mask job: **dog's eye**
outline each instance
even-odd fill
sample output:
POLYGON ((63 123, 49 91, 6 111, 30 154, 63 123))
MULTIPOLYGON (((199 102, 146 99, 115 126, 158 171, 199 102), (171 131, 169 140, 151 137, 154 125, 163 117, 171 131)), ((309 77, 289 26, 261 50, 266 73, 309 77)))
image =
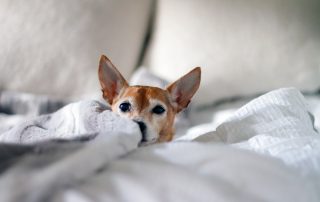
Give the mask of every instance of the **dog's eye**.
POLYGON ((119 106, 119 107, 122 112, 126 112, 130 111, 131 107, 130 103, 124 102, 125 103, 121 103, 119 106))
POLYGON ((155 106, 152 110, 152 112, 159 115, 164 113, 165 111, 165 110, 162 106, 159 105, 155 106))

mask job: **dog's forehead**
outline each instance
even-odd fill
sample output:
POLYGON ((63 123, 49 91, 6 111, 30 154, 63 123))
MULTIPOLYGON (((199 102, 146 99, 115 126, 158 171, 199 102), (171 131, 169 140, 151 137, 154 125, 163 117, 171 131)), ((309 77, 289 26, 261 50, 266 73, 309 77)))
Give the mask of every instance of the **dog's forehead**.
POLYGON ((158 100, 167 104, 171 103, 170 102, 169 97, 169 93, 165 90, 157 87, 145 86, 130 86, 122 93, 124 94, 120 97, 131 97, 135 99, 135 100, 143 105, 144 104, 149 104, 148 100, 158 100), (148 103, 143 103, 146 102, 148 103))

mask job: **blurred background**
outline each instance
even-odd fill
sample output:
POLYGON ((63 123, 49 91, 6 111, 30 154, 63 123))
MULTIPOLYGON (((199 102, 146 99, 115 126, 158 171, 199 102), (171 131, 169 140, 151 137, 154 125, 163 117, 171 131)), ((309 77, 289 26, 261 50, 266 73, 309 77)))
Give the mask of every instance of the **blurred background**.
POLYGON ((58 100, 88 98, 101 95, 97 75, 98 62, 101 54, 106 54, 128 80, 140 66, 145 66, 147 70, 160 77, 169 81, 175 80, 195 66, 202 66, 203 76, 201 87, 193 104, 197 106, 207 106, 225 99, 244 96, 254 96, 281 87, 293 86, 307 93, 317 93, 320 85, 320 0, 270 0, 266 1, 256 0, 72 0, 61 1, 49 0, 0 0, 0 84, 2 104, 4 97, 9 92, 20 92, 38 95, 45 95, 58 100))

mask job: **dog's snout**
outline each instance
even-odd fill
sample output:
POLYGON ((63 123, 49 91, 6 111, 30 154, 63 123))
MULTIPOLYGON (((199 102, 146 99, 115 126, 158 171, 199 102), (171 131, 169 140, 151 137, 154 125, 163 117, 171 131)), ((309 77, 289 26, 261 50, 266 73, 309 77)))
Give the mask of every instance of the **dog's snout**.
POLYGON ((144 122, 138 121, 137 122, 138 124, 141 131, 141 132, 145 132, 146 128, 146 126, 144 122))
POLYGON ((146 141, 146 134, 145 136, 146 128, 146 124, 144 122, 140 121, 135 121, 139 126, 140 130, 142 134, 142 141, 141 139, 142 142, 146 141))

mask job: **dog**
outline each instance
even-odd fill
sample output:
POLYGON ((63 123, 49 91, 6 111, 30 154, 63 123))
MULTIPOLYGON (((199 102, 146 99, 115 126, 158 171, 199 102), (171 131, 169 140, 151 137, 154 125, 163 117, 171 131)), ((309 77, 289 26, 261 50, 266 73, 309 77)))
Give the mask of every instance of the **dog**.
POLYGON ((137 123, 142 134, 141 145, 146 145, 156 143, 171 141, 174 135, 174 123, 175 115, 187 107, 191 99, 198 89, 200 85, 201 75, 201 68, 197 67, 171 84, 165 89, 149 86, 130 86, 121 74, 108 58, 103 54, 100 59, 98 71, 98 76, 102 91, 102 96, 111 107, 112 111, 120 115, 120 116, 129 118, 137 123))

